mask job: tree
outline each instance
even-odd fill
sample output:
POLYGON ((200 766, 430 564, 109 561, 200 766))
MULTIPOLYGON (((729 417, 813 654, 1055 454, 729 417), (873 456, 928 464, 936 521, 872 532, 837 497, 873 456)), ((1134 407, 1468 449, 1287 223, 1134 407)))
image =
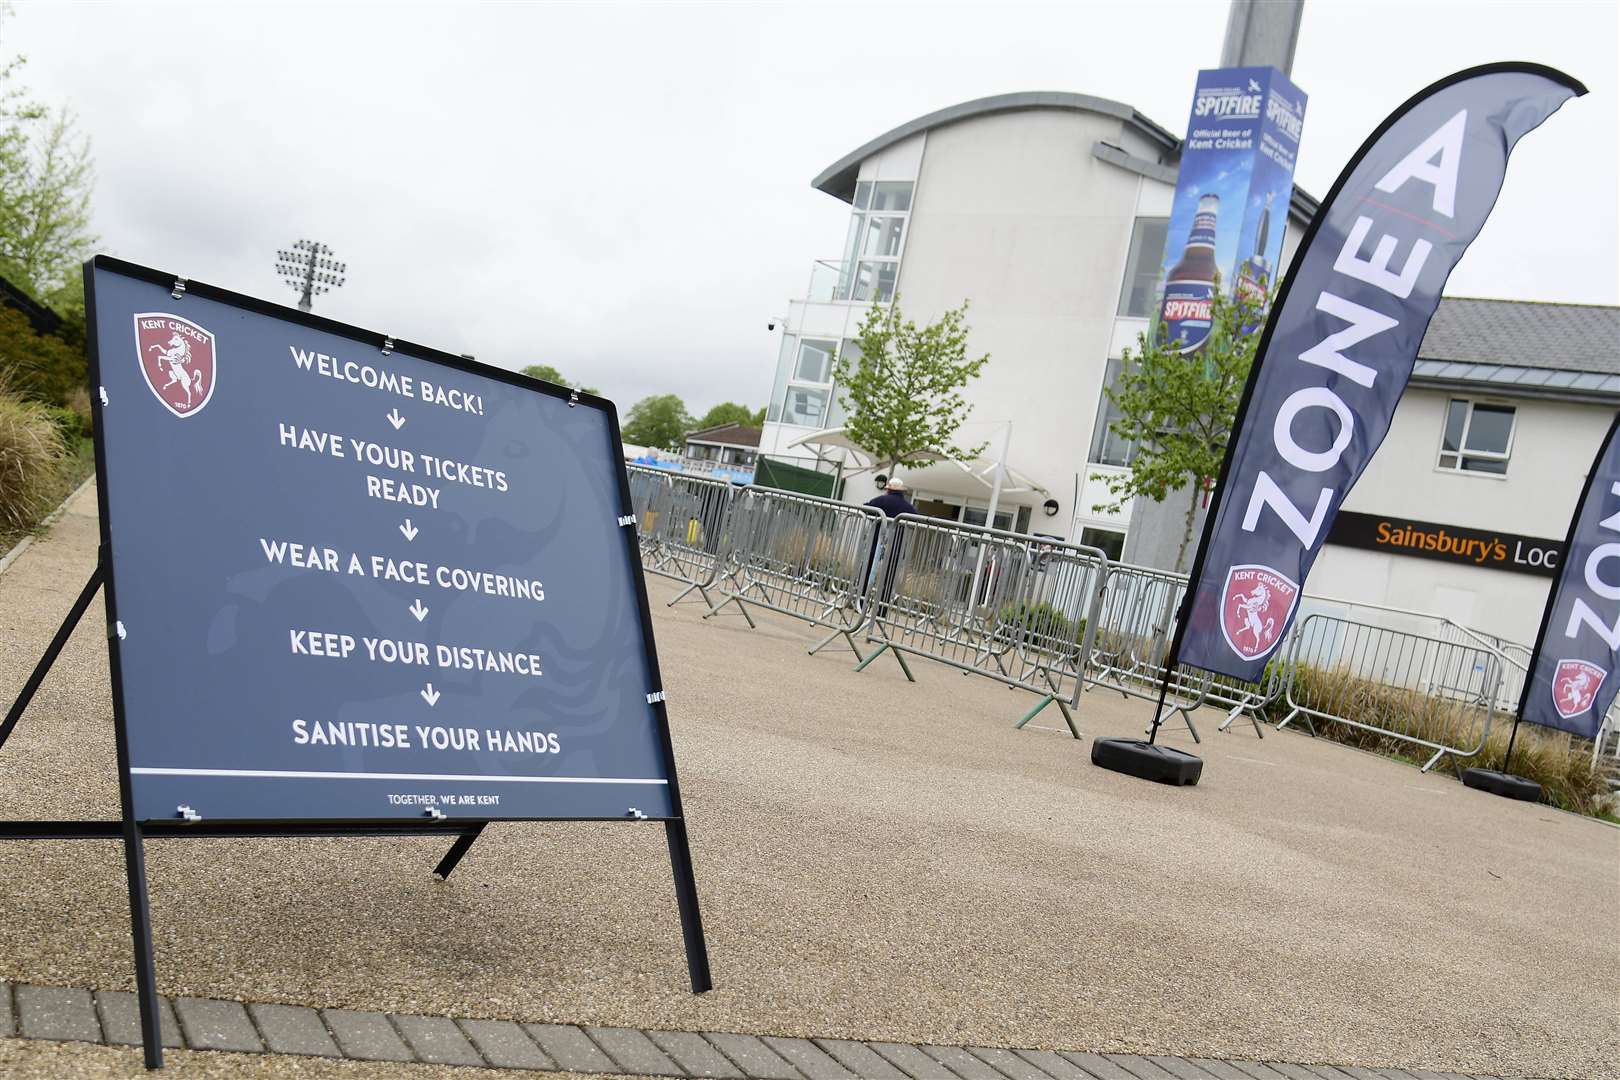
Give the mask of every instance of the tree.
POLYGON ((600 396, 599 389, 578 385, 568 380, 554 367, 544 364, 526 366, 520 373, 530 377, 572 389, 578 389, 583 393, 600 396))
POLYGON ((747 426, 757 426, 763 423, 765 409, 756 411, 735 402, 723 402, 710 408, 701 419, 695 420, 695 429, 700 430, 731 423, 747 426))
POLYGON ((967 358, 967 302, 922 328, 903 318, 898 298, 886 307, 874 302, 858 330, 856 350, 843 349, 835 364, 835 378, 842 391, 839 400, 848 415, 847 434, 891 474, 897 465, 914 466, 928 462, 930 453, 942 453, 959 460, 977 458, 986 447, 958 448, 951 441, 972 410, 961 392, 991 358, 987 353, 975 359, 967 358))
POLYGON ((635 403, 630 410, 622 429, 623 440, 632 444, 674 451, 683 450, 687 431, 694 430, 694 424, 681 398, 673 394, 648 396, 635 403))
POLYGON ((1183 533, 1174 568, 1182 572, 1196 517, 1199 497, 1218 476, 1242 391, 1253 362, 1259 335, 1252 330, 1263 321, 1253 304, 1222 297, 1218 283, 1212 309, 1212 330, 1201 350, 1185 355, 1168 348, 1160 326, 1154 339, 1139 334, 1136 353, 1123 352, 1119 382, 1104 391, 1121 415, 1109 425, 1114 434, 1137 445, 1130 471, 1106 479, 1113 501, 1092 507, 1096 512, 1117 512, 1130 497, 1145 497, 1162 503, 1170 493, 1191 485, 1183 533))
POLYGON ((72 309, 83 305, 79 267, 93 252, 97 237, 89 230, 94 173, 88 137, 78 131, 73 113, 63 108, 33 120, 24 152, 0 163, 6 172, 0 187, 0 273, 55 306, 72 309))
MULTIPOLYGON (((78 131, 73 113, 66 109, 48 110, 33 99, 17 78, 27 59, 20 55, 0 61, 0 273, 18 286, 58 308, 83 309, 78 267, 93 249, 97 238, 88 230, 94 177, 88 138, 78 131)), ((0 3, 0 30, 12 13, 10 3, 0 3)))

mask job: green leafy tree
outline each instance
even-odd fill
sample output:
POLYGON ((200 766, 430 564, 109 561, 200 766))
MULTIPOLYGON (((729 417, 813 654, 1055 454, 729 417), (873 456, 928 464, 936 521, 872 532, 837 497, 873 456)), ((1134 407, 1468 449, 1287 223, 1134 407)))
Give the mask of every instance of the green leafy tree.
POLYGON ((0 273, 57 308, 83 308, 80 266, 92 253, 97 239, 90 229, 94 172, 88 137, 78 132, 73 114, 63 108, 31 121, 25 152, 0 164, 6 171, 0 186, 0 273))
POLYGON ((673 394, 646 396, 631 407, 622 429, 623 440, 632 444, 674 451, 684 448, 686 433, 696 428, 681 398, 673 394))
POLYGON ((600 396, 598 389, 577 384, 567 379, 554 367, 544 364, 526 366, 520 373, 530 377, 572 389, 578 389, 583 393, 600 396))
POLYGON ((700 430, 731 423, 747 426, 757 426, 763 423, 765 409, 752 410, 745 406, 734 402, 723 402, 712 407, 699 419, 695 422, 695 429, 700 430))
MULTIPOLYGON (((14 284, 60 310, 83 309, 78 267, 91 252, 97 239, 89 230, 94 174, 88 138, 79 131, 70 109, 45 109, 19 81, 26 58, 19 55, 0 60, 0 272, 14 284)), ((0 33, 12 14, 11 4, 0 3, 0 33)))
POLYGON ((862 322, 856 338, 857 350, 842 349, 835 366, 835 378, 841 389, 839 400, 848 415, 847 434, 856 443, 870 452, 886 471, 926 463, 929 453, 941 453, 963 461, 980 456, 986 446, 958 447, 951 441, 972 410, 961 392, 991 358, 986 354, 970 359, 967 350, 966 302, 923 327, 904 319, 898 299, 886 307, 875 302, 862 322))
POLYGON ((1117 512, 1130 498, 1145 497, 1161 503, 1173 492, 1191 486, 1175 568, 1183 572, 1200 498, 1218 476, 1243 388, 1254 360, 1261 317, 1252 304, 1222 297, 1217 283, 1210 336, 1199 351, 1185 355, 1168 348, 1160 325, 1153 339, 1139 334, 1137 351, 1124 351, 1119 381, 1104 391, 1120 414, 1109 426, 1114 434, 1137 445, 1130 471, 1107 478, 1112 501, 1094 506, 1096 512, 1117 512))

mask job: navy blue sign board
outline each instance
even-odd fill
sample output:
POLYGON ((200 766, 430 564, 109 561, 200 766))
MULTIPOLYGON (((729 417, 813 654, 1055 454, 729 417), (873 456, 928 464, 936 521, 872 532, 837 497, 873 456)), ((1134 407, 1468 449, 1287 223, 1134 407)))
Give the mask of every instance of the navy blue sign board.
POLYGON ((101 256, 86 265, 90 391, 93 399, 102 545, 98 568, 0 729, 2 745, 99 585, 105 589, 123 821, 4 823, 0 837, 120 836, 125 840, 148 1065, 160 1065, 141 846, 142 836, 385 835, 438 832, 458 838, 437 871, 446 877, 488 822, 528 820, 657 820, 665 823, 694 992, 711 982, 615 411, 610 402, 457 357, 101 256))

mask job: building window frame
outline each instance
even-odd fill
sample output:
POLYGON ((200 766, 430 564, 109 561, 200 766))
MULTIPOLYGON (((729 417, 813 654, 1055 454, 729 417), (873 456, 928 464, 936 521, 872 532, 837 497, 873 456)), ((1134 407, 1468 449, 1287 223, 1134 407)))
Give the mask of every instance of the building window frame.
POLYGON ((1139 318, 1151 320, 1157 315, 1157 301, 1168 235, 1169 217, 1156 215, 1138 215, 1133 220, 1126 251, 1126 258, 1115 318, 1139 318), (1147 277, 1146 311, 1131 311, 1131 302, 1139 293, 1137 286, 1142 277, 1147 277), (1162 238, 1155 251, 1147 242, 1147 229, 1160 228, 1162 238))
POLYGON ((1501 399, 1448 396, 1442 418, 1434 469, 1443 474, 1506 480, 1517 435, 1518 408, 1515 403, 1501 399), (1503 450, 1470 448, 1469 440, 1473 433, 1476 410, 1481 408, 1509 414, 1507 436, 1503 450), (1500 463, 1500 471, 1467 467, 1470 461, 1500 463), (1456 427, 1455 446, 1448 445, 1458 405, 1462 407, 1460 422, 1456 427))
POLYGON ((851 208, 851 215, 834 299, 841 302, 889 304, 897 291, 900 266, 909 234, 909 224, 916 193, 916 180, 857 181, 851 208), (882 238, 899 223, 891 252, 868 253, 872 222, 884 222, 875 234, 882 238), (902 198, 896 190, 902 186, 907 189, 902 198))

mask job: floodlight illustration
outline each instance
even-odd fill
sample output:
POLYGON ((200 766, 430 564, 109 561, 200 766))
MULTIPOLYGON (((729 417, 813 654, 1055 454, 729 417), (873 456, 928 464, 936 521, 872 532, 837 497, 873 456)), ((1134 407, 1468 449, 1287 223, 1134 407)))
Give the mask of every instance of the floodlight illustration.
POLYGON ((333 251, 324 244, 316 241, 300 239, 290 249, 277 251, 276 270, 287 284, 300 293, 299 310, 311 311, 313 297, 339 287, 345 283, 346 265, 332 258, 333 251))

